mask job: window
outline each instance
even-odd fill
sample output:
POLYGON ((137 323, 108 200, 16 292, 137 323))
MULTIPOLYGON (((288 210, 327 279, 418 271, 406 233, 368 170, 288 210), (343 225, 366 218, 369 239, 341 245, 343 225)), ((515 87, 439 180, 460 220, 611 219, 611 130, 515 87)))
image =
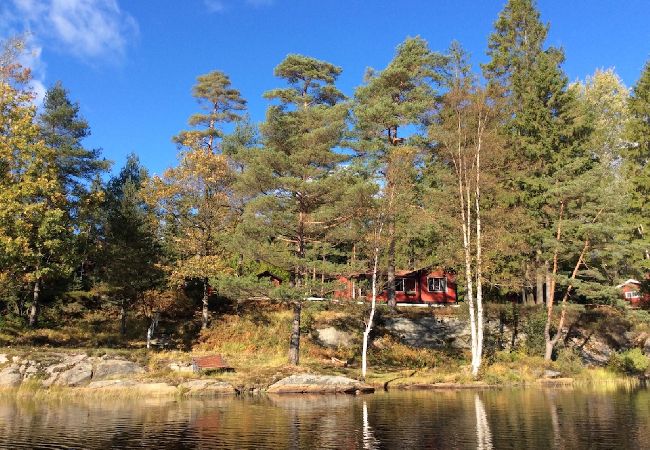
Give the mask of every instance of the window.
POLYGON ((634 298, 638 298, 640 297, 640 293, 637 291, 627 291, 629 292, 625 292, 625 298, 629 299, 634 298))
POLYGON ((395 292, 404 292, 408 294, 415 294, 416 292, 417 280, 412 278, 396 278, 395 283, 395 292))
POLYGON ((428 278, 428 291, 431 292, 445 292, 447 287, 446 279, 444 278, 428 278))

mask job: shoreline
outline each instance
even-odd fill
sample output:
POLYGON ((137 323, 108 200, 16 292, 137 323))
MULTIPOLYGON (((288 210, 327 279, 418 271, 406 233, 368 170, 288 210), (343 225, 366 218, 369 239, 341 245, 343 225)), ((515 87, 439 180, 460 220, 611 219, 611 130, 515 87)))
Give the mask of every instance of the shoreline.
MULTIPOLYGON (((411 391, 468 391, 526 389, 574 389, 600 387, 646 387, 646 380, 634 377, 619 377, 617 378, 585 381, 572 378, 541 379, 534 382, 491 384, 479 381, 468 383, 451 383, 447 382, 435 383, 402 383, 386 387, 380 384, 364 384, 361 389, 355 386, 340 389, 319 383, 305 384, 296 389, 273 391, 270 386, 265 387, 255 386, 235 386, 222 381, 210 378, 199 378, 176 385, 162 381, 149 380, 145 381, 127 380, 107 380, 104 386, 45 387, 36 380, 29 380, 17 387, 0 387, 0 398, 12 397, 17 398, 35 397, 40 398, 65 398, 69 397, 131 399, 148 398, 208 399, 251 396, 320 395, 367 395, 388 392, 411 391), (195 389, 189 385, 204 384, 203 388, 195 389)), ((328 377, 327 375, 305 374, 311 377, 328 377)), ((350 379, 358 384, 358 380, 350 379)))

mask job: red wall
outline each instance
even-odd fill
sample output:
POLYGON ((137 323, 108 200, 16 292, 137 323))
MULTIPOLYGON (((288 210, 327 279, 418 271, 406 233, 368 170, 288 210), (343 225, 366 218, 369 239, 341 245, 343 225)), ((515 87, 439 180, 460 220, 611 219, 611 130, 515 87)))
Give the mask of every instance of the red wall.
MULTIPOLYGON (((415 291, 411 293, 396 291, 396 302, 401 303, 457 303, 456 282, 456 278, 454 274, 444 272, 443 270, 435 270, 430 272, 424 271, 411 272, 408 276, 396 276, 396 278, 416 279, 415 291), (428 278, 446 278, 447 282, 447 287, 446 292, 429 292, 428 287, 428 278)), ((333 292, 333 297, 337 299, 352 300, 352 281, 345 277, 339 277, 339 281, 345 283, 346 288, 333 292)), ((383 302, 387 301, 387 291, 378 292, 377 300, 383 302)), ((371 292, 366 292, 367 301, 371 299, 371 292)))
POLYGON ((620 290, 623 298, 633 306, 643 306, 650 305, 650 295, 641 292, 641 284, 634 284, 630 283, 622 286, 620 290), (639 292, 641 296, 632 298, 626 298, 625 295, 626 292, 639 292))

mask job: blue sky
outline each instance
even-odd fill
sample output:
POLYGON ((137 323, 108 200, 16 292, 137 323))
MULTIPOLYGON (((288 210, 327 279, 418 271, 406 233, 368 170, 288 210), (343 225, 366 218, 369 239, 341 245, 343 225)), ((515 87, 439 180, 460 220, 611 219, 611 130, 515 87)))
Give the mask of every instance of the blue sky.
MULTIPOLYGON (((87 146, 103 148, 104 156, 116 162, 113 170, 119 170, 129 152, 136 152, 154 174, 176 163, 177 151, 170 138, 186 126, 186 119, 198 108, 190 93, 196 76, 217 69, 229 74, 233 84, 249 102, 250 115, 255 122, 262 121, 267 103, 261 93, 280 85, 271 72, 288 53, 300 53, 335 63, 344 69, 338 86, 349 96, 360 83, 367 67, 383 68, 392 57, 396 46, 408 36, 420 35, 428 41, 432 49, 444 51, 453 39, 459 40, 471 54, 474 65, 484 62, 487 39, 505 0, 362 1, 257 0, 0 0, 0 38, 29 30, 31 54, 24 62, 32 66, 35 76, 34 86, 39 92, 61 79, 73 99, 78 101, 93 130, 87 146)), ((565 69, 571 81, 584 78, 599 68, 613 67, 629 87, 636 81, 645 62, 650 56, 650 2, 646 0, 540 0, 538 4, 543 20, 552 24, 547 44, 564 47, 567 59, 565 69)))

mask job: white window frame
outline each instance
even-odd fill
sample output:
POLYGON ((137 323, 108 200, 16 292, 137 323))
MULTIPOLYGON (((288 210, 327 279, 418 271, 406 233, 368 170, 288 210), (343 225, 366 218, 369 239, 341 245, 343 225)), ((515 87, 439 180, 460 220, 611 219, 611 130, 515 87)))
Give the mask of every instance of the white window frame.
POLYGON ((629 291, 625 292, 625 298, 628 299, 636 298, 640 298, 640 292, 636 291, 629 291))
POLYGON ((395 281, 395 292, 404 292, 405 287, 404 278, 396 278, 395 281))
POLYGON ((427 288, 429 292, 446 292, 447 288, 447 281, 445 277, 428 277, 427 280, 427 288), (439 282, 440 284, 438 289, 436 289, 436 280, 440 280, 439 282))

